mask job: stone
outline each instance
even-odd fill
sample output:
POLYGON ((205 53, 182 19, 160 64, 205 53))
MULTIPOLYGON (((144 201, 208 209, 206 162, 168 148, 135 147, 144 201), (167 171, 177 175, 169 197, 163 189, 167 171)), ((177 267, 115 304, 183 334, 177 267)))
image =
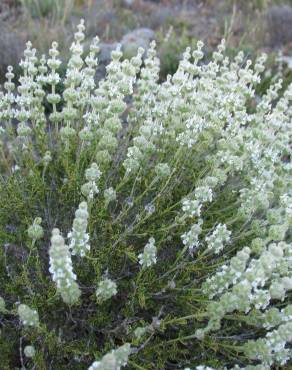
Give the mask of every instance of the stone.
POLYGON ((287 5, 285 6, 273 6, 268 9, 266 14, 267 24, 267 28, 269 36, 271 46, 276 47, 282 46, 292 42, 292 7, 287 5))
POLYGON ((100 49, 100 53, 98 55, 99 62, 104 64, 108 64, 111 60, 111 52, 117 48, 118 44, 119 43, 113 42, 115 43, 100 43, 99 45, 100 49))
POLYGON ((133 5, 135 0, 123 0, 122 3, 127 6, 132 6, 133 5))
POLYGON ((146 28, 141 28, 133 30, 125 35, 124 36, 121 41, 122 49, 123 52, 126 57, 130 57, 134 56, 137 52, 138 48, 141 47, 145 50, 147 50, 151 41, 155 38, 155 33, 152 29, 146 28))
POLYGON ((149 26, 154 29, 158 29, 164 25, 167 24, 171 24, 172 20, 177 16, 176 10, 169 6, 160 6, 152 10, 151 15, 149 18, 149 26))

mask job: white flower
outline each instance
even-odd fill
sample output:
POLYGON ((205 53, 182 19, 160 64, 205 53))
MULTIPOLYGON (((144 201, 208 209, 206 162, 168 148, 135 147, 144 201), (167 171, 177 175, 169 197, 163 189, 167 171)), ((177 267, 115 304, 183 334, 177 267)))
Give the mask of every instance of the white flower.
POLYGON ((98 300, 100 303, 111 298, 113 296, 117 294, 117 286, 115 282, 107 278, 105 278, 99 282, 98 287, 96 290, 96 296, 98 300))
POLYGON ((183 204, 182 209, 185 214, 189 217, 200 217, 201 213, 202 204, 197 200, 192 200, 186 199, 182 202, 183 204))
POLYGON ((99 190, 96 183, 100 178, 102 173, 99 169, 98 165, 96 163, 92 163, 90 167, 85 171, 85 177, 87 181, 86 183, 82 185, 81 190, 82 194, 88 198, 89 200, 93 199, 94 195, 98 194, 99 190))
POLYGON ((30 345, 29 345, 24 348, 24 352, 25 356, 29 358, 33 358, 35 356, 35 352, 36 352, 34 347, 30 345))
POLYGON ((191 252, 199 245, 199 235, 200 235, 202 231, 202 227, 203 221, 202 219, 199 219, 198 223, 192 225, 190 231, 189 230, 186 234, 185 232, 181 237, 184 245, 188 247, 191 252))
POLYGON ((215 229, 210 236, 206 237, 207 249, 215 253, 216 254, 220 253, 224 247, 224 244, 228 243, 230 240, 231 232, 227 230, 227 229, 226 225, 218 224, 215 229))
POLYGON ((117 196, 116 191, 111 187, 109 188, 104 190, 104 196, 106 208, 109 204, 109 203, 115 201, 117 196))
POLYGON ((76 210, 72 230, 68 235, 69 241, 70 239, 69 247, 71 250, 72 255, 80 255, 82 258, 86 253, 86 252, 90 250, 90 246, 88 242, 89 240, 89 234, 86 232, 88 223, 88 218, 89 216, 86 202, 81 202, 78 209, 76 210))
POLYGON ((57 286, 57 290, 61 295, 64 302, 70 305, 76 303, 79 299, 81 293, 77 283, 76 282, 76 276, 73 271, 71 256, 69 248, 65 243, 64 239, 61 235, 59 229, 53 229, 52 233, 51 242, 51 246, 49 251, 50 261, 50 266, 49 270, 52 275, 52 278, 55 282, 57 286))
POLYGON ((143 268, 149 267, 157 262, 157 258, 156 253, 157 255, 157 250, 155 244, 155 240, 152 236, 148 241, 149 242, 145 245, 143 253, 142 253, 138 255, 140 266, 141 264, 143 268))
POLYGON ((37 311, 31 308, 24 304, 20 304, 18 307, 17 311, 20 319, 21 320, 23 325, 25 326, 38 327, 39 325, 39 317, 37 311))
POLYGON ((96 361, 87 369, 90 370, 120 370, 121 367, 126 366, 127 362, 128 362, 128 358, 131 352, 130 344, 126 343, 115 350, 113 350, 109 353, 103 356, 101 360, 100 361, 96 361))

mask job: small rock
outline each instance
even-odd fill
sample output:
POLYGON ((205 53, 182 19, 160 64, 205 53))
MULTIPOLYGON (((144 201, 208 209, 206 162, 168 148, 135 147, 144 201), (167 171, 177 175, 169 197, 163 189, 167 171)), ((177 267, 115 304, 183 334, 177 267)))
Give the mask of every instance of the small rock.
POLYGON ((127 6, 132 6, 133 5, 135 0, 123 0, 122 3, 127 6))
POLYGON ((292 42, 292 6, 273 6, 268 9, 266 14, 268 31, 270 38, 270 42, 273 47, 284 45, 288 43, 292 42))
MULTIPOLYGON (((111 61, 111 52, 117 48, 118 44, 119 43, 100 43, 99 46, 100 47, 100 51, 97 56, 98 58, 98 65, 96 69, 95 79, 96 83, 105 77, 106 73, 106 67, 111 61)), ((85 44, 84 49, 88 52, 91 42, 91 40, 88 40, 85 44)))
POLYGON ((126 34, 122 39, 121 41, 122 49, 124 53, 127 57, 131 57, 135 55, 139 47, 141 47, 145 50, 147 50, 151 41, 153 40, 155 36, 155 32, 152 30, 148 28, 140 28, 126 34))
POLYGON ((161 6, 156 8, 151 12, 151 16, 149 18, 149 26, 154 29, 158 29, 162 26, 168 23, 172 24, 171 23, 171 20, 175 18, 176 14, 175 10, 171 7, 165 6, 161 6))
POLYGON ((111 52, 117 48, 118 44, 119 43, 100 43, 99 45, 100 49, 100 53, 98 55, 99 62, 105 64, 109 63, 111 60, 111 52))

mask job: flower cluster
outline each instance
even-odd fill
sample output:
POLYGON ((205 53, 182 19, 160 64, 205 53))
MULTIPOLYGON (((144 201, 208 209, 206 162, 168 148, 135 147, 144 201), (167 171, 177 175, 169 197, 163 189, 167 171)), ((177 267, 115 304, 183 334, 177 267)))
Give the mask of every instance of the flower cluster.
POLYGON ((184 213, 187 217, 198 217, 202 214, 201 213, 202 204, 197 200, 184 199, 182 202, 182 209, 184 213))
POLYGON ((131 351, 130 344, 126 343, 118 348, 103 356, 101 360, 100 361, 96 361, 87 369, 90 370, 118 370, 122 368, 120 367, 126 366, 131 351))
POLYGON ((250 341, 245 344, 245 354, 250 358, 256 360, 260 360, 263 365, 268 367, 278 362, 281 366, 285 365, 290 358, 290 352, 289 348, 285 348, 287 343, 292 341, 292 321, 285 323, 278 326, 278 328, 272 331, 268 332, 265 338, 261 338, 255 341, 250 341))
POLYGON ((199 235, 200 235, 202 231, 202 227, 203 221, 202 219, 199 219, 198 223, 192 225, 190 231, 189 231, 181 236, 183 244, 191 251, 189 252, 193 252, 194 249, 198 247, 199 243, 199 235))
POLYGON ((152 236, 148 241, 149 242, 145 245, 143 253, 139 254, 138 256, 140 265, 144 268, 149 267, 157 262, 157 249, 155 245, 155 240, 152 236))
POLYGON ((49 270, 52 275, 52 279, 56 282, 57 290, 61 295, 63 300, 68 304, 73 304, 77 302, 79 298, 81 293, 77 283, 76 282, 76 276, 73 271, 71 256, 69 248, 65 243, 64 239, 61 235, 59 229, 52 230, 51 245, 49 252, 50 260, 50 266, 49 270))
POLYGON ((34 357, 36 352, 34 347, 29 345, 30 346, 26 346, 24 349, 24 352, 25 356, 29 358, 33 358, 34 357))
POLYGON ((288 271, 281 271, 281 267, 285 262, 288 245, 281 243, 276 244, 272 243, 269 247, 264 249, 259 258, 251 259, 247 265, 250 250, 248 249, 243 253, 237 255, 236 260, 231 261, 230 268, 225 267, 223 271, 207 281, 204 288, 212 296, 216 295, 216 290, 220 289, 221 295, 218 301, 211 302, 208 306, 208 313, 210 320, 206 328, 197 330, 196 334, 199 339, 210 331, 220 329, 220 322, 226 314, 235 311, 235 310, 248 313, 253 307, 258 310, 263 310, 267 308, 271 300, 284 300, 286 296, 286 292, 292 289, 292 281, 290 277, 286 275, 288 271), (228 286, 233 284, 231 291, 227 291, 228 286), (234 273, 234 266, 238 270, 238 274, 234 273))
POLYGON ((75 213, 75 217, 73 223, 72 231, 68 233, 68 237, 70 241, 69 247, 71 251, 72 255, 80 255, 82 258, 86 252, 90 250, 90 245, 88 244, 89 236, 87 232, 86 233, 88 223, 88 219, 89 215, 86 202, 81 202, 78 208, 75 213))
POLYGON ((99 190, 96 183, 99 179, 102 173, 99 169, 98 165, 96 163, 92 163, 90 167, 85 171, 85 177, 87 181, 86 183, 82 185, 81 190, 82 194, 88 198, 89 200, 93 199, 94 195, 98 194, 99 190))
POLYGON ((34 242, 42 238, 44 234, 44 232, 42 226, 40 225, 42 221, 39 217, 35 219, 33 223, 28 229, 28 235, 33 241, 34 242))
POLYGON ((206 241, 208 250, 214 252, 212 253, 218 254, 224 247, 224 243, 228 243, 230 240, 231 232, 227 230, 227 229, 226 225, 224 225, 218 224, 215 229, 210 236, 206 237, 205 241, 206 241))
POLYGON ((6 311, 6 304, 4 299, 2 299, 4 298, 0 296, 0 311, 1 313, 5 313, 6 311))
POLYGON ((21 321, 24 326, 38 327, 39 325, 39 316, 36 310, 32 309, 28 306, 24 304, 20 304, 17 309, 18 315, 21 321))
POLYGON ((249 260, 251 252, 250 248, 246 247, 236 253, 236 256, 232 257, 229 265, 223 265, 218 272, 215 273, 204 282, 202 288, 205 293, 212 299, 216 295, 220 294, 234 284, 240 280, 242 276, 246 269, 247 264, 249 260))
POLYGON ((106 207, 112 202, 116 200, 117 195, 115 190, 111 187, 109 188, 104 190, 104 195, 105 205, 106 207))
POLYGON ((113 296, 117 294, 117 287, 116 283, 108 278, 106 278, 100 281, 96 290, 96 295, 98 302, 102 303, 103 302, 109 299, 113 296))

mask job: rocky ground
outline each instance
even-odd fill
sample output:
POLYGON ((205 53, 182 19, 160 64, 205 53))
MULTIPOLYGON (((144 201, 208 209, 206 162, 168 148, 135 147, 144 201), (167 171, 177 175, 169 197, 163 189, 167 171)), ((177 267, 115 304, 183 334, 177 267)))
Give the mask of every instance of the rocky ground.
POLYGON ((7 65, 11 64, 17 66, 26 40, 30 39, 41 52, 46 52, 52 40, 57 39, 65 57, 67 46, 71 42, 72 30, 81 17, 86 18, 87 30, 89 38, 97 34, 101 40, 101 53, 100 57, 101 65, 106 65, 110 57, 111 50, 116 47, 117 43, 121 43, 126 55, 132 55, 139 45, 146 48, 151 39, 156 39, 158 43, 160 52, 166 61, 164 66, 165 74, 172 71, 175 67, 180 54, 185 47, 199 39, 204 40, 208 48, 212 49, 223 36, 227 39, 230 49, 243 49, 249 52, 263 50, 270 52, 281 50, 285 61, 291 64, 292 38, 292 4, 290 0, 275 6, 275 1, 270 1, 268 6, 260 6, 261 2, 256 6, 257 1, 204 0, 94 0, 82 1, 61 16, 57 17, 53 10, 43 14, 30 14, 21 7, 16 0, 2 0, 0 6, 0 73, 3 74, 7 65))

